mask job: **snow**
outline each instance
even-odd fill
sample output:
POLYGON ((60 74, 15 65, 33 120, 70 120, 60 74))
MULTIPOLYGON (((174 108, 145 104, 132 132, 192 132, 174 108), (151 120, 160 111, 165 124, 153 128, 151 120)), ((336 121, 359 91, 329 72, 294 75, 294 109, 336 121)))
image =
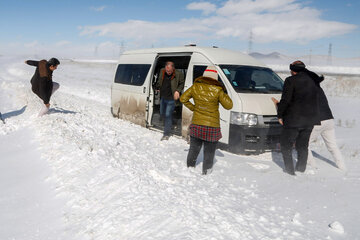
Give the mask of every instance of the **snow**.
POLYGON ((345 232, 344 229, 344 228, 340 222, 336 221, 330 224, 329 225, 330 229, 337 233, 342 234, 345 232))
POLYGON ((186 158, 189 146, 183 139, 172 137, 168 142, 160 141, 161 134, 113 117, 110 112, 110 87, 116 67, 115 63, 79 61, 64 61, 54 73, 53 80, 60 83, 60 89, 52 98, 51 113, 40 118, 36 117, 41 106, 40 100, 31 92, 29 81, 35 68, 23 64, 24 59, 0 57, 0 109, 4 116, 6 124, 0 125, 1 153, 1 173, 9 168, 12 154, 4 150, 14 148, 18 156, 16 164, 12 165, 8 173, 2 176, 1 192, 15 191, 21 194, 30 194, 27 188, 11 189, 10 185, 19 185, 23 182, 10 174, 22 170, 32 172, 26 180, 28 184, 45 185, 28 200, 28 212, 19 211, 21 203, 11 201, 11 194, 3 195, 0 210, 24 222, 30 217, 39 222, 39 226, 50 229, 38 238, 33 234, 37 231, 35 225, 21 225, 16 229, 8 216, 0 215, 0 239, 49 239, 47 233, 62 233, 75 239, 353 239, 360 238, 357 223, 360 207, 357 203, 360 199, 358 191, 360 181, 359 154, 359 111, 354 111, 360 103, 358 92, 358 76, 343 75, 341 80, 336 76, 327 74, 324 88, 335 116, 338 142, 349 170, 346 174, 334 167, 330 156, 321 140, 311 147, 315 152, 318 169, 311 169, 294 177, 284 174, 281 154, 275 152, 252 156, 236 155, 217 149, 213 173, 206 176, 201 175, 201 160, 195 169, 186 169, 186 158), (348 95, 347 86, 331 88, 340 81, 354 81, 355 90, 348 95), (39 214, 35 203, 40 202, 41 209, 50 209, 39 214), (334 222, 339 222, 345 231, 333 230, 339 229, 334 222), (40 219, 53 216, 47 224, 40 219), (22 229, 22 235, 18 233, 18 228, 22 229), (28 163, 37 160, 35 165, 28 163))
POLYGON ((0 187, 1 191, 0 204, 1 215, 0 220, 0 233, 1 239, 76 239, 66 232, 66 226, 62 220, 62 216, 64 212, 65 199, 56 197, 54 186, 47 180, 51 173, 48 164, 40 159, 40 153, 36 150, 38 147, 36 143, 31 140, 33 138, 31 130, 26 129, 22 129, 5 136, 0 136, 0 150, 1 154, 0 171, 0 187))

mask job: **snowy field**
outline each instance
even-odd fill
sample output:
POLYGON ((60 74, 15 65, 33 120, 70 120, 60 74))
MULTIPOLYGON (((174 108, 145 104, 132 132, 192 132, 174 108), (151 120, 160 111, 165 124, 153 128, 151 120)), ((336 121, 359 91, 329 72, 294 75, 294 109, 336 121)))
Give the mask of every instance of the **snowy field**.
POLYGON ((360 208, 360 138, 360 75, 327 75, 323 86, 335 116, 337 139, 349 171, 344 173, 336 168, 321 140, 312 147, 319 167, 293 177, 282 172, 282 156, 278 153, 267 153, 256 156, 240 156, 217 150, 213 174, 201 176, 201 163, 193 170, 186 169, 186 157, 189 146, 184 140, 172 137, 168 142, 160 142, 161 134, 113 117, 110 113, 110 88, 116 65, 111 62, 64 61, 54 73, 53 80, 60 83, 60 90, 52 97, 50 114, 40 118, 36 117, 41 107, 41 102, 30 90, 30 79, 35 69, 24 64, 24 59, 1 56, 0 61, 0 110, 7 124, 0 123, 0 234, 1 240, 24 239, 161 239, 165 240, 210 239, 360 239, 358 227, 360 208))

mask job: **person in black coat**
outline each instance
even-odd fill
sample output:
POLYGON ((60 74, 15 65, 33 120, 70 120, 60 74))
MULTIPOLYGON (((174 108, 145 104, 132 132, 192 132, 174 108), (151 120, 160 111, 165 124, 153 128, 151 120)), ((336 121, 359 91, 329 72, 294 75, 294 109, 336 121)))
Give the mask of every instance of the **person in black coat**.
POLYGON ((43 60, 39 61, 29 60, 25 61, 26 64, 37 67, 36 68, 35 72, 31 80, 32 90, 39 98, 43 100, 44 108, 40 111, 39 116, 41 116, 47 113, 50 107, 50 98, 53 93, 59 88, 59 84, 52 81, 52 77, 53 71, 57 69, 57 67, 61 62, 57 59, 52 57, 49 61, 43 60))
POLYGON ((294 176, 296 171, 304 172, 307 164, 309 139, 314 125, 319 125, 320 121, 318 99, 318 90, 316 85, 312 78, 305 72, 305 64, 299 60, 291 64, 290 63, 291 76, 286 78, 280 102, 274 98, 271 98, 277 107, 279 123, 283 125, 282 133, 280 139, 281 151, 283 156, 285 167, 284 171, 294 176), (298 156, 298 160, 294 169, 292 154, 292 150, 294 143, 298 156))

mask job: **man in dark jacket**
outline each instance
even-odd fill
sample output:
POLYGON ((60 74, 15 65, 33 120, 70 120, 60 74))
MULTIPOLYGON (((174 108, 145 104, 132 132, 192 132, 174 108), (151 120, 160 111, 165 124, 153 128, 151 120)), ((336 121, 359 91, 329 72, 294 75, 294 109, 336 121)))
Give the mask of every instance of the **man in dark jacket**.
POLYGON ((284 171, 294 176, 296 171, 304 172, 307 164, 309 139, 311 133, 314 125, 319 125, 320 123, 318 100, 318 93, 317 86, 309 75, 305 73, 305 65, 302 61, 297 61, 291 64, 290 63, 291 77, 286 78, 280 102, 274 98, 272 98, 273 102, 277 105, 279 123, 283 125, 283 131, 280 139, 281 149, 284 161, 285 167, 284 171), (295 169, 294 168, 292 156, 292 148, 294 144, 298 155, 298 160, 295 169))
POLYGON ((52 77, 53 71, 57 69, 57 67, 61 62, 57 59, 52 57, 49 61, 43 60, 39 61, 29 60, 25 61, 26 64, 37 67, 36 68, 35 72, 31 80, 32 90, 37 96, 43 100, 44 106, 38 115, 41 116, 47 113, 50 107, 50 103, 49 103, 51 95, 59 88, 59 84, 52 81, 52 77))
POLYGON ((174 63, 170 61, 165 63, 165 68, 160 71, 159 75, 159 79, 157 83, 157 87, 160 92, 161 103, 160 101, 160 112, 161 116, 165 119, 164 130, 164 134, 161 140, 168 140, 171 134, 172 122, 172 117, 174 110, 176 102, 179 100, 181 92, 183 91, 185 82, 183 74, 175 69, 174 63))
MULTIPOLYGON (((310 137, 309 144, 315 142, 320 135, 323 139, 327 148, 332 155, 338 168, 345 171, 346 167, 342 155, 336 142, 334 118, 331 110, 326 96, 323 90, 319 84, 324 80, 324 76, 319 76, 315 73, 306 69, 306 73, 313 79, 315 83, 318 88, 319 100, 319 109, 321 125, 316 125, 313 129, 310 137)), ((308 162, 311 166, 316 168, 316 164, 311 151, 309 148, 308 158, 308 162)))

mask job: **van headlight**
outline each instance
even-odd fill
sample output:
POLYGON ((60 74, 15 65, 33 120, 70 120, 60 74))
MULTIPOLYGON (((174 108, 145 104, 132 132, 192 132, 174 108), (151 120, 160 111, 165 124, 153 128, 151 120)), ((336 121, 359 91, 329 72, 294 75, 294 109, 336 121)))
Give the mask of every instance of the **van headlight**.
POLYGON ((257 125, 258 121, 258 118, 256 114, 252 114, 239 112, 231 112, 231 121, 230 119, 231 124, 240 125, 247 125, 252 126, 257 125))

